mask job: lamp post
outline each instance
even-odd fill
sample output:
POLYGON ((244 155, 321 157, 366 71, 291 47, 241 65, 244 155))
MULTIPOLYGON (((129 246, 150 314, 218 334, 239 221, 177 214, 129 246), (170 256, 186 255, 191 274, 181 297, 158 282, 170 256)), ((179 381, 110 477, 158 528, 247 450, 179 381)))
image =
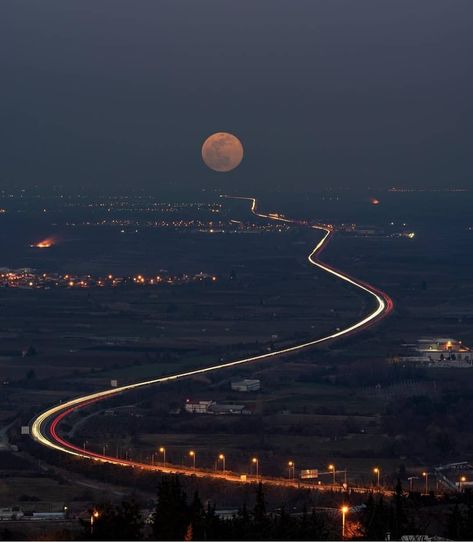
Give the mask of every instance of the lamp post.
POLYGON ((259 462, 258 458, 254 457, 252 458, 252 462, 255 466, 256 472, 256 478, 258 481, 259 475, 259 462))
POLYGON ((163 461, 162 466, 165 467, 166 463, 166 449, 164 447, 160 447, 159 450, 159 451, 163 456, 163 461))
POLYGON ((193 468, 195 471, 196 467, 196 455, 195 451, 191 450, 190 452, 189 450, 189 455, 192 459, 193 463, 193 468))
POLYGON ((288 462, 288 465, 289 479, 295 480, 295 464, 292 460, 288 462))
POLYGON ((336 483, 336 470, 335 465, 331 464, 328 466, 328 470, 332 472, 333 472, 333 485, 337 484, 336 483))
POLYGON ((225 472, 226 468, 225 467, 225 455, 221 453, 220 455, 219 453, 218 460, 220 460, 222 463, 222 472, 225 472))
POLYGON ((425 494, 428 494, 429 482, 428 484, 429 477, 429 473, 427 471, 423 471, 425 472, 422 472, 422 475, 425 479, 425 494))
POLYGON ((379 467, 375 467, 373 470, 374 474, 378 475, 377 476, 377 486, 379 489, 380 485, 380 469, 379 467))
POLYGON ((412 494, 413 488, 413 481, 419 478, 416 476, 412 476, 408 478, 409 484, 409 490, 412 494))
POLYGON ((346 539, 345 538, 346 526, 346 514, 348 513, 349 509, 350 508, 346 505, 343 505, 340 510, 341 510, 342 518, 342 540, 346 539))
POLYGON ((98 511, 96 510, 95 510, 91 513, 90 518, 90 530, 91 536, 93 533, 94 525, 95 521, 99 516, 100 515, 98 511))
POLYGON ((459 487, 460 491, 463 491, 463 484, 467 481, 465 476, 461 476, 460 478, 460 482, 459 487))

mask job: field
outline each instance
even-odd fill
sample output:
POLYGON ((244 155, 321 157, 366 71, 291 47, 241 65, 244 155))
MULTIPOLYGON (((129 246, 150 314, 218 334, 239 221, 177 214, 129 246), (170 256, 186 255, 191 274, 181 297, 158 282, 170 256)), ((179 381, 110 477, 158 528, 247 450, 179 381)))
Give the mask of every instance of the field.
MULTIPOLYGON (((215 469, 217 453, 225 452, 230 469, 248 473, 250 457, 258 455, 263 473, 285 475, 289 459, 300 468, 319 468, 322 473, 330 461, 352 481, 372 483, 371 467, 379 465, 388 484, 399 468, 415 470, 447 458, 462 460, 473 450, 473 426, 463 425, 463 439, 451 440, 460 422, 439 414, 455 397, 469 405, 469 388, 473 378, 468 370, 427 370, 393 365, 391 361, 403 352, 403 345, 426 335, 451 336, 473 345, 471 255, 465 252, 472 231, 456 224, 454 237, 439 224, 414 222, 415 239, 392 235, 378 218, 374 225, 383 233, 368 235, 339 231, 322 259, 388 292, 395 299, 396 311, 387 321, 365 333, 294 356, 194 378, 132 394, 70 418, 62 429, 74 441, 91 449, 158 462, 157 448, 166 446, 169 462, 189 464, 188 450, 195 450, 200 465, 215 469), (242 416, 189 415, 182 411, 187 399, 244 404, 251 414, 242 416), (261 379, 261 392, 245 394, 230 391, 231 379, 250 377, 261 379), (421 419, 418 402, 428 402, 429 413, 421 419), (430 429, 421 439, 418 429, 423 424, 430 429), (405 419, 400 404, 412 418, 405 419)), ((130 261, 130 273, 170 270, 175 273, 205 272, 218 278, 213 282, 173 286, 72 289, 4 289, 0 291, 0 367, 3 380, 0 417, 5 427, 11 422, 10 439, 22 446, 17 429, 45 407, 69 397, 108 387, 112 378, 122 384, 260 353, 324 335, 357 320, 371 308, 369 299, 309 265, 305 259, 321 234, 301 227, 260 226, 256 220, 253 233, 145 230, 136 236, 107 231, 103 238, 86 228, 78 230, 79 257, 67 242, 45 256, 17 251, 11 264, 18 265, 22 257, 35 266, 87 269, 118 272, 130 261)), ((19 499, 22 486, 11 479, 1 496, 3 502, 19 499)), ((242 219, 247 210, 236 206, 235 215, 242 219)))

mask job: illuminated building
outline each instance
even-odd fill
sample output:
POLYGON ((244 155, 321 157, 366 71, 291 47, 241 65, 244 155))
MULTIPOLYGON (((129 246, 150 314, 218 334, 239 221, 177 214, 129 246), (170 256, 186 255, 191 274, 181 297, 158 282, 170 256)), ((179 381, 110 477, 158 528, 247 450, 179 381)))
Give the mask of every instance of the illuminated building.
POLYGON ((419 339, 415 345, 405 345, 408 347, 414 347, 412 355, 400 358, 400 361, 417 362, 433 366, 452 367, 459 366, 457 367, 473 366, 473 353, 471 349, 462 344, 462 342, 452 338, 440 338, 428 337, 419 339))

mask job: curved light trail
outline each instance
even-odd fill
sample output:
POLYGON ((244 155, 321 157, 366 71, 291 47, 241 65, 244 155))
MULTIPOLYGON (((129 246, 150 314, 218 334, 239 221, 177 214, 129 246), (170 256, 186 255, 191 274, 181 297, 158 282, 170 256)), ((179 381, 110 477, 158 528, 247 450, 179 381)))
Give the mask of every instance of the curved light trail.
MULTIPOLYGON (((61 437, 58 433, 58 427, 63 420, 74 411, 125 392, 151 385, 182 379, 196 375, 279 357, 304 350, 320 344, 340 338, 365 329, 390 313, 393 308, 393 302, 387 294, 368 284, 352 277, 320 261, 318 257, 333 235, 333 228, 329 225, 315 225, 310 227, 325 232, 322 238, 307 257, 311 264, 369 294, 376 302, 375 309, 358 322, 324 337, 267 353, 256 355, 233 361, 135 383, 91 394, 73 399, 42 412, 31 424, 31 434, 34 440, 43 445, 52 449, 75 456, 112 464, 149 470, 156 470, 203 477, 208 476, 233 482, 243 482, 238 474, 227 472, 217 472, 198 469, 193 469, 175 465, 169 466, 158 466, 129 460, 125 460, 83 449, 61 437)), ((299 224, 303 223, 273 214, 258 213, 256 197, 241 197, 221 196, 231 199, 245 200, 251 202, 251 212, 259 217, 283 222, 299 224)), ((259 480, 272 484, 296 487, 304 486, 301 482, 277 478, 260 477, 259 480)), ((314 485, 305 484, 310 488, 314 485)))

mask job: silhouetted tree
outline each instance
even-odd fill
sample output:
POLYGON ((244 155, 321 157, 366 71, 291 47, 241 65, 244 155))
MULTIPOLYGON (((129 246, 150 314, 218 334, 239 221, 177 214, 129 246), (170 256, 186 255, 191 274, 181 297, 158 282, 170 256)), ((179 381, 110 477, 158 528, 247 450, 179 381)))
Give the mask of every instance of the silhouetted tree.
POLYGON ((158 495, 155 513, 153 519, 153 533, 156 540, 183 540, 189 524, 189 512, 186 500, 186 494, 182 491, 178 476, 167 476, 162 478, 158 488, 158 495))
POLYGON ((384 540, 386 532, 389 530, 389 522, 388 511, 381 496, 377 501, 371 494, 366 503, 366 507, 361 517, 362 530, 364 539, 369 540, 384 540))
POLYGON ((266 504, 264 494, 263 485, 260 481, 257 488, 255 506, 253 512, 253 529, 252 529, 255 540, 264 540, 270 538, 269 527, 269 523, 266 511, 266 504))
POLYGON ((87 521, 82 522, 83 526, 83 538, 91 540, 141 540, 143 527, 144 523, 137 504, 133 501, 125 501, 116 507, 108 503, 96 507, 90 511, 91 516, 96 511, 98 517, 94 517, 93 524, 87 521))

